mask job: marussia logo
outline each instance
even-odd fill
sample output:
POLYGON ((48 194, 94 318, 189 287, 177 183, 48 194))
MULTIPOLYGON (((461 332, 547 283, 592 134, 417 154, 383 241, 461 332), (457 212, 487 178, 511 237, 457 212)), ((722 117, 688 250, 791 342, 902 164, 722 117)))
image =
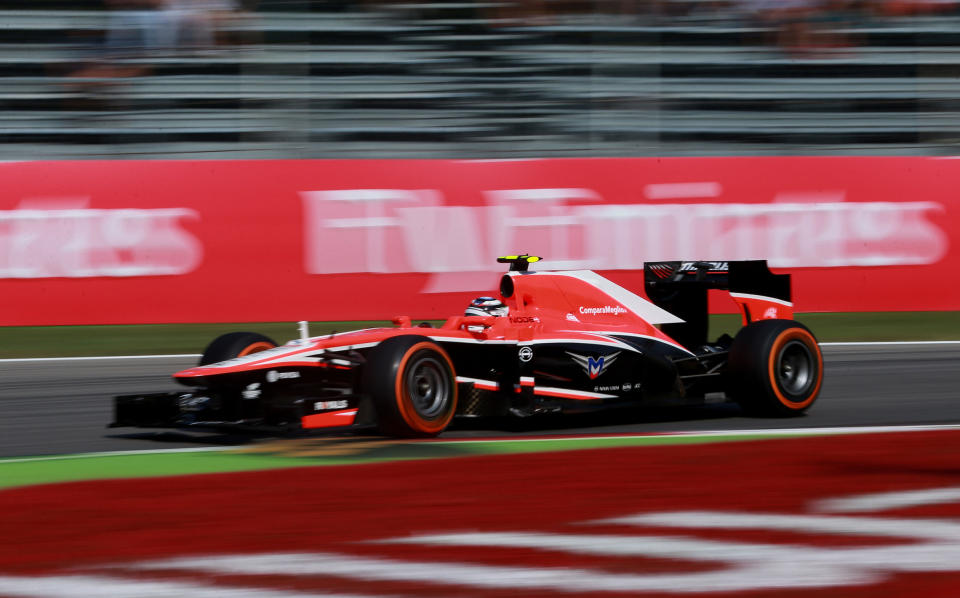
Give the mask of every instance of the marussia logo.
POLYGON ((718 272, 725 272, 729 270, 729 262, 686 262, 681 265, 679 269, 681 271, 696 271, 701 268, 705 268, 711 271, 718 272))
POLYGON ((575 353, 567 352, 576 363, 584 368, 590 379, 594 379, 603 374, 616 359, 619 355, 620 351, 604 356, 601 356, 596 359, 592 357, 580 355, 575 353))

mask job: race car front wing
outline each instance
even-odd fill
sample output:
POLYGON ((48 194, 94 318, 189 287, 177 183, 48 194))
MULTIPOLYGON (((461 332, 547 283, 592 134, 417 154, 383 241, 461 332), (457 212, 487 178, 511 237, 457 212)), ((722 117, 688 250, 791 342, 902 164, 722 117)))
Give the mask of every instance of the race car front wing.
POLYGON ((362 425, 372 425, 374 421, 373 408, 368 398, 362 395, 337 393, 317 396, 295 396, 267 399, 255 398, 244 394, 252 391, 241 391, 239 398, 232 392, 198 389, 190 392, 174 392, 152 393, 117 396, 114 400, 114 421, 107 427, 180 428, 237 428, 268 431, 290 431, 304 429, 344 427, 362 425))

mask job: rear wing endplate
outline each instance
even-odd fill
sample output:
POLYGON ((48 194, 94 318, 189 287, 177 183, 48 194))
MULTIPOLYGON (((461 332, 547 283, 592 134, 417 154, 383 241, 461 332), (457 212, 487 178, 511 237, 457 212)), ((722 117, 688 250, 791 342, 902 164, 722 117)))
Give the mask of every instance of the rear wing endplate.
POLYGON ((765 319, 793 319, 793 311, 790 275, 771 273, 765 260, 720 262, 690 262, 674 261, 645 263, 644 268, 645 290, 648 297, 653 303, 683 319, 685 323, 664 325, 663 331, 689 349, 693 350, 707 343, 708 327, 708 312, 707 293, 709 289, 726 290, 737 304, 743 317, 743 324, 765 319))

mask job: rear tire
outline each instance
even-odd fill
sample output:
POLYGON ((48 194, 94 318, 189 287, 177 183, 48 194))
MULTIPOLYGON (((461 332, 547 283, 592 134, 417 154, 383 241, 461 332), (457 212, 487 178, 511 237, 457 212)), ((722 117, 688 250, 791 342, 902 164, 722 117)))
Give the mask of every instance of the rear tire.
POLYGON ((380 430, 387 435, 405 437, 433 437, 444 431, 452 419, 457 408, 457 388, 455 371, 451 359, 441 347, 426 337, 414 335, 406 335, 386 339, 370 352, 363 374, 364 391, 370 395, 376 410, 380 430))
POLYGON ((249 332, 234 332, 220 335, 210 343, 205 350, 199 362, 200 366, 216 363, 270 349, 276 347, 277 343, 268 337, 257 333, 249 332))
POLYGON ((738 333, 730 349, 727 371, 727 396, 737 401, 746 412, 758 415, 789 416, 802 414, 813 404, 819 393, 823 378, 823 358, 815 336, 803 325, 793 320, 765 320, 749 324, 738 333))

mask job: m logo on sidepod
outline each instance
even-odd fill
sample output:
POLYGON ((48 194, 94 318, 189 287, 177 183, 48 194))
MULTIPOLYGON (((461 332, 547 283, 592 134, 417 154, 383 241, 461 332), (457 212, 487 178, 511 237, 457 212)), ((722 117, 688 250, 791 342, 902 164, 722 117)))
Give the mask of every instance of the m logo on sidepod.
POLYGON ((592 357, 567 352, 575 362, 583 368, 591 380, 596 378, 605 372, 609 367, 616 360, 621 351, 616 352, 605 356, 601 356, 596 359, 592 357))

